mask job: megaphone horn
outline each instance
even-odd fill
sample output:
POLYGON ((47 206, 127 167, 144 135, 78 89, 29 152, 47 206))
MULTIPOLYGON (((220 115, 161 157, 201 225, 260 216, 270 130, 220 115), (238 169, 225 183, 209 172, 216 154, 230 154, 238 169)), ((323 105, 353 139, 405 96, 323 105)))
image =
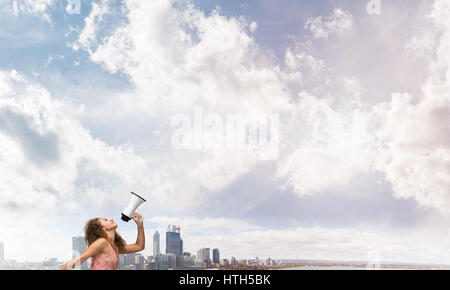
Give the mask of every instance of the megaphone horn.
POLYGON ((131 197, 130 201, 128 205, 123 211, 121 217, 122 220, 126 222, 127 222, 132 218, 134 214, 136 209, 143 203, 147 201, 142 197, 133 192, 131 192, 131 197))

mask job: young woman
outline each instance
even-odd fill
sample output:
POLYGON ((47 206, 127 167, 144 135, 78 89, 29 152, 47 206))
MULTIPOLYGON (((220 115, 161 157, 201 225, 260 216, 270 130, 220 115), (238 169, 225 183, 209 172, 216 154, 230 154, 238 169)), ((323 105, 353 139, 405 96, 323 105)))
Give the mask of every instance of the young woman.
POLYGON ((105 218, 94 218, 89 220, 85 226, 85 239, 89 248, 78 257, 73 259, 60 268, 60 270, 64 270, 71 269, 83 263, 87 260, 92 257, 92 262, 91 266, 92 270, 116 270, 119 262, 119 254, 127 254, 142 251, 145 247, 145 239, 142 215, 135 213, 133 219, 137 225, 138 234, 136 243, 128 245, 116 231, 117 225, 112 219, 109 220, 105 218))

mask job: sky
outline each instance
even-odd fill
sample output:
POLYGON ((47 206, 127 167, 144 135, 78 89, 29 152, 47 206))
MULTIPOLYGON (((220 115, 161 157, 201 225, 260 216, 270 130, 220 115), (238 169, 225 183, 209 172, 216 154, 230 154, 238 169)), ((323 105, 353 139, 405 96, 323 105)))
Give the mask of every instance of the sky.
POLYGON ((185 250, 194 254, 202 247, 219 248, 223 258, 316 259, 350 261, 379 260, 389 262, 450 264, 450 3, 445 0, 370 0, 270 1, 106 0, 88 1, 60 0, 0 0, 0 212, 0 240, 4 242, 6 260, 39 261, 53 257, 64 262, 72 257, 71 236, 83 235, 84 224, 92 217, 114 218, 118 225, 117 231, 131 244, 136 238, 136 225, 120 221, 120 213, 127 204, 132 191, 145 196, 148 202, 141 206, 147 241, 143 255, 152 255, 152 235, 156 229, 161 233, 162 252, 165 248, 165 231, 168 224, 180 225, 185 250), (245 135, 237 128, 247 128, 245 135))

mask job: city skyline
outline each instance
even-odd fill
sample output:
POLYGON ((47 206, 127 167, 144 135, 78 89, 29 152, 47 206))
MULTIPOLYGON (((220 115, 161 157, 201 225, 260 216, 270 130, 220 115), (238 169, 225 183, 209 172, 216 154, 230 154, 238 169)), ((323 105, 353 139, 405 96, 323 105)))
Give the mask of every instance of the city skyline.
MULTIPOLYGON (((261 258, 257 256, 252 259, 246 258, 237 258, 233 256, 230 258, 220 258, 220 250, 216 248, 202 248, 197 250, 197 255, 193 255, 189 252, 182 252, 183 261, 179 265, 178 256, 166 249, 166 253, 145 257, 143 251, 130 254, 120 254, 119 259, 118 270, 160 270, 183 269, 206 269, 210 268, 229 269, 237 269, 241 270, 248 269, 299 269, 369 269, 422 269, 424 270, 439 269, 443 270, 450 269, 450 264, 416 263, 388 262, 382 261, 377 257, 364 261, 309 260, 303 259, 283 259, 261 258)), ((56 258, 47 258, 43 261, 39 262, 34 262, 30 261, 22 262, 14 260, 3 260, 4 243, 0 241, 0 269, 48 269, 53 270, 58 269, 66 262, 60 261, 56 258)), ((88 248, 83 236, 72 237, 72 248, 73 258, 88 248)), ((166 232, 172 232, 181 233, 181 227, 176 225, 168 225, 166 232)), ((90 259, 77 268, 75 269, 90 270, 90 259)), ((159 246, 159 241, 153 239, 155 245, 159 246)), ((160 233, 156 229, 155 234, 160 233)), ((153 235, 159 237, 159 235, 153 235)))
MULTIPOLYGON (((197 255, 193 255, 189 252, 182 251, 181 227, 177 225, 172 225, 168 224, 166 231, 166 237, 173 241, 166 243, 165 254, 159 253, 160 237, 158 230, 155 230, 153 237, 153 249, 154 256, 145 257, 142 251, 130 254, 119 254, 118 270, 160 270, 175 268, 180 269, 186 269, 194 267, 198 269, 214 267, 218 267, 219 264, 224 267, 231 265, 240 264, 244 266, 252 264, 260 265, 258 256, 254 259, 237 259, 233 256, 229 259, 226 258, 220 259, 220 250, 217 248, 202 248, 197 250, 197 255), (160 263, 168 263, 160 269, 160 263), (181 241, 181 248, 179 248, 180 244, 176 241, 181 241), (174 259, 169 259, 172 255, 174 259), (155 267, 154 269, 147 267, 155 267)), ((47 267, 50 269, 59 269, 66 261, 60 261, 56 258, 46 258, 42 262, 27 261, 23 262, 12 259, 4 260, 4 244, 0 240, 0 266, 6 265, 6 268, 11 267, 19 269, 31 269, 29 268, 39 269, 39 263, 42 263, 42 267, 47 267)), ((88 249, 84 236, 74 236, 72 239, 72 259, 79 256, 88 249)), ((89 270, 90 268, 91 259, 89 259, 81 265, 76 265, 76 269, 89 270)), ((275 261, 269 257, 261 264, 275 265, 275 261)))
MULTIPOLYGON (((71 244, 72 253, 71 257, 63 260, 53 257, 46 257, 38 261, 28 261, 30 260, 21 261, 17 260, 12 257, 8 259, 4 259, 4 244, 0 239, 0 263, 4 260, 13 260, 17 262, 36 262, 47 261, 52 259, 56 259, 60 262, 75 258, 85 251, 87 247, 84 236, 72 236, 71 239, 72 243, 71 244)), ((178 252, 179 256, 183 256, 186 254, 192 255, 192 253, 197 253, 201 250, 207 250, 209 251, 207 255, 202 261, 207 259, 213 262, 213 251, 220 249, 214 248, 202 248, 195 251, 188 252, 183 250, 182 243, 180 248, 175 248, 178 246, 175 244, 165 243, 166 245, 165 254, 175 254, 174 251, 178 252)), ((133 260, 137 256, 141 256, 145 257, 147 253, 151 251, 154 254, 151 256, 155 256, 155 246, 157 246, 157 255, 161 255, 160 248, 161 241, 159 240, 160 236, 157 228, 152 236, 152 249, 146 248, 145 250, 132 254, 127 255, 133 260)), ((177 233, 177 236, 169 236, 173 239, 181 239, 181 226, 173 225, 169 224, 166 229, 166 233, 177 233)), ((83 269, 87 269, 87 263, 83 263, 82 266, 83 269)), ((250 259, 249 257, 245 257, 239 258, 238 259, 250 259)), ((198 260, 198 255, 196 255, 198 260)))

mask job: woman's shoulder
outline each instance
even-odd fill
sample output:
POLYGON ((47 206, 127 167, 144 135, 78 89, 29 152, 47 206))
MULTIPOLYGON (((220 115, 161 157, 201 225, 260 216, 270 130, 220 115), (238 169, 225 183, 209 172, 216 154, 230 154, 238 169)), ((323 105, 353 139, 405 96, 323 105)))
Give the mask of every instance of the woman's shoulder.
POLYGON ((106 246, 108 243, 107 239, 102 237, 101 237, 97 239, 91 244, 91 246, 96 247, 102 247, 102 248, 106 246))
POLYGON ((108 246, 107 247, 108 242, 107 239, 103 238, 99 238, 93 242, 89 247, 91 250, 93 254, 93 256, 96 256, 101 255, 105 253, 108 246))

